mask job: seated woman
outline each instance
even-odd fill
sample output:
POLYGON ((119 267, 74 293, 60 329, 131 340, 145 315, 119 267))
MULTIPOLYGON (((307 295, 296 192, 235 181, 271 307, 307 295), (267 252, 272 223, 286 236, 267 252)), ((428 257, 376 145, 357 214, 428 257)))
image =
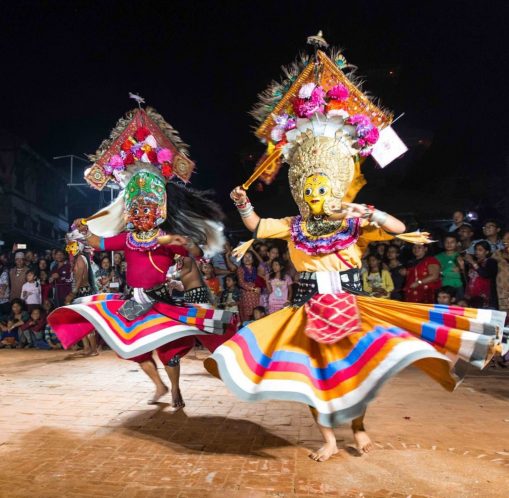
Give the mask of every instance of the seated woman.
POLYGON ((15 347, 21 343, 20 331, 20 327, 29 320, 29 315, 25 308, 24 302, 20 299, 16 298, 11 301, 11 312, 8 316, 6 321, 0 324, 1 335, 0 338, 0 348, 11 348, 15 347))

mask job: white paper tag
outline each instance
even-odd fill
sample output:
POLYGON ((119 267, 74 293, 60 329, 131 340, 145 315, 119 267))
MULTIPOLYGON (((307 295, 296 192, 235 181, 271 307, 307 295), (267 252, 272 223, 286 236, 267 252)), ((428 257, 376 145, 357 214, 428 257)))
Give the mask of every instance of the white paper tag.
POLYGON ((372 156, 382 168, 386 167, 391 162, 409 150, 393 129, 389 125, 380 131, 379 138, 372 151, 372 156))
POLYGON ((333 272, 320 271, 316 272, 318 292, 320 294, 338 294, 342 292, 342 286, 340 278, 340 274, 337 272, 333 272))

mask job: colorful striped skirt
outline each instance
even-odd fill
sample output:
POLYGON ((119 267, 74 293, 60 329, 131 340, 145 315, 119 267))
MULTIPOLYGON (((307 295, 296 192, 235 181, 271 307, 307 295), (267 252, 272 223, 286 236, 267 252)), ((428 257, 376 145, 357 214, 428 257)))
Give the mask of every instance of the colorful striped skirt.
POLYGON ((117 294, 101 294, 79 299, 68 306, 56 309, 48 317, 48 322, 65 348, 70 347, 95 329, 109 346, 120 356, 128 359, 150 352, 163 345, 185 337, 215 334, 223 335, 234 317, 232 312, 214 309, 206 305, 193 305, 179 306, 157 303, 145 314, 131 321, 126 320, 118 311, 125 301, 117 294))
POLYGON ((306 335, 306 307, 284 309, 242 328, 232 339, 223 343, 205 363, 206 369, 223 380, 228 388, 243 400, 289 400, 308 404, 316 409, 319 423, 324 426, 333 427, 362 415, 368 404, 387 380, 407 366, 413 363, 449 391, 453 391, 464 375, 468 363, 482 369, 500 347, 500 340, 505 314, 498 311, 470 309, 448 306, 406 303, 370 297, 358 296, 357 300, 362 330, 353 333, 333 344, 325 344, 314 341, 306 335))

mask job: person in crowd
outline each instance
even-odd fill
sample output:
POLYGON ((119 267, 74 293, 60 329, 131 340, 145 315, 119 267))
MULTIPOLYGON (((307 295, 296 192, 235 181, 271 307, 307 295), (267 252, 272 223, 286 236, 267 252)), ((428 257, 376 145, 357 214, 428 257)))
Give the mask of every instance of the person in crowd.
POLYGON ((271 267, 271 271, 266 279, 267 283, 268 297, 268 312, 271 313, 278 311, 292 302, 292 280, 286 272, 286 268, 282 259, 277 258, 272 260, 271 267))
POLYGON ((41 302, 43 302, 48 299, 51 299, 52 295, 52 291, 53 289, 51 285, 48 280, 49 279, 48 274, 46 270, 40 270, 39 275, 39 280, 41 287, 41 302))
POLYGON ((452 219, 452 224, 448 227, 448 232, 455 232, 461 227, 465 220, 465 216, 464 212, 460 210, 456 210, 453 214, 452 219))
POLYGON ((52 248, 51 251, 49 265, 50 274, 57 268, 58 264, 57 257, 57 252, 60 250, 56 248, 52 248))
POLYGON ((267 309, 262 306, 256 306, 253 310, 252 314, 249 318, 249 319, 242 323, 242 326, 246 326, 253 322, 261 319, 267 316, 267 309))
POLYGON ((118 276, 118 280, 119 286, 118 291, 123 292, 125 286, 126 276, 126 264, 124 258, 123 253, 118 251, 114 253, 113 260, 113 269, 116 276, 118 276))
POLYGON ((459 237, 458 250, 460 253, 469 249, 472 243, 474 232, 472 225, 469 223, 463 223, 459 228, 457 232, 459 237))
POLYGON ((258 271, 258 266, 255 260, 254 252, 248 251, 241 260, 241 264, 237 270, 237 276, 241 293, 239 304, 239 310, 240 318, 242 322, 249 320, 253 313, 254 308, 260 305, 260 296, 262 287, 259 283, 260 279, 258 271))
POLYGON ((26 282, 23 284, 22 289, 21 297, 25 302, 27 308, 30 313, 35 308, 41 307, 42 302, 42 297, 41 286, 36 274, 35 270, 28 270, 26 274, 26 282))
POLYGON ((381 261, 383 261, 386 257, 386 253, 388 245, 385 243, 381 242, 376 244, 375 245, 374 250, 374 254, 378 255, 381 261))
POLYGON ((21 298, 22 288, 26 280, 26 274, 28 270, 25 260, 23 252, 15 252, 15 267, 11 269, 9 273, 10 287, 10 296, 11 300, 21 298))
POLYGON ((6 320, 0 324, 1 335, 0 338, 0 348, 12 348, 17 346, 20 339, 19 328, 29 319, 29 315, 24 308, 24 302, 19 298, 14 298, 11 302, 11 311, 6 320))
POLYGON ((406 269, 401 262, 399 258, 400 256, 400 250, 398 245, 390 244, 387 249, 386 254, 386 265, 391 277, 394 287, 393 291, 390 294, 390 299, 403 301, 403 288, 405 283, 406 269))
MULTIPOLYGON (((271 272, 271 265, 273 260, 279 257, 279 248, 276 246, 269 247, 267 244, 263 243, 257 246, 259 250, 261 247, 261 254, 255 248, 253 252, 255 256, 258 261, 258 274, 266 280, 271 272)), ((260 305, 264 306, 267 310, 268 306, 269 292, 266 287, 261 290, 260 297, 260 305)))
POLYGON ((463 286, 462 273, 457 261, 459 254, 457 250, 458 246, 458 239, 455 233, 449 233, 443 238, 444 251, 436 255, 436 258, 440 264, 442 284, 444 287, 449 286, 455 288, 455 296, 459 298, 463 292, 463 286))
POLYGON ((10 310, 10 295, 9 274, 9 270, 7 266, 7 258, 5 254, 1 254, 0 257, 0 320, 2 320, 4 316, 8 314, 10 310))
POLYGON ((434 257, 428 255, 428 245, 419 244, 413 245, 413 253, 415 258, 408 266, 404 289, 404 296, 406 302, 422 303, 433 304, 435 299, 435 292, 442 286, 440 276, 440 262, 434 257))
POLYGON ((367 261, 368 269, 362 274, 363 286, 363 290, 373 297, 386 298, 390 298, 391 293, 394 289, 394 285, 389 271, 382 268, 382 258, 377 254, 372 254, 368 256, 367 261))
POLYGON ((111 284, 115 279, 115 274, 110 261, 109 257, 106 255, 101 258, 100 262, 100 266, 99 270, 95 274, 96 284, 98 293, 107 293, 111 292, 110 288, 111 284))
POLYGON ((449 306, 455 303, 456 289, 451 286, 443 286, 437 291, 436 298, 436 304, 449 306))
POLYGON ((215 270, 211 263, 204 260, 200 266, 200 270, 203 276, 204 281, 208 288, 212 296, 214 303, 216 303, 222 291, 220 280, 215 274, 215 270))
POLYGON ((474 255, 475 253, 475 246, 479 241, 484 240, 488 242, 490 246, 490 252, 493 253, 498 250, 503 249, 503 244, 500 238, 500 234, 501 228, 496 220, 491 219, 485 221, 482 228, 483 232, 484 238, 473 241, 467 251, 469 254, 474 255))
POLYGON ((491 253, 491 246, 489 242, 485 240, 481 240, 475 244, 474 248, 475 252, 473 256, 467 252, 464 257, 458 257, 458 263, 465 276, 466 281, 465 296, 471 303, 474 299, 479 300, 480 306, 477 307, 496 309, 498 304, 497 300, 496 285, 496 280, 498 268, 497 261, 490 257, 491 253))
POLYGON ((239 311, 238 303, 240 300, 240 290, 238 286, 238 282, 236 274, 231 273, 231 274, 226 275, 224 282, 225 282, 225 288, 221 294, 218 307, 222 309, 236 313, 240 312, 239 311))
POLYGON ((498 302, 498 310, 507 312, 509 316, 509 231, 506 231, 502 237, 502 242, 505 248, 497 250, 493 253, 493 257, 497 262, 498 269, 497 273, 496 282, 498 302))
POLYGON ((42 307, 45 316, 48 316, 55 308, 55 307, 52 300, 48 298, 48 299, 43 300, 42 307))
MULTIPOLYGON (((45 344, 45 335, 46 319, 41 307, 34 307, 30 312, 30 317, 24 324, 19 327, 20 332, 23 336, 25 348, 36 348, 41 349, 41 342, 45 344)), ((45 349, 44 345, 42 349, 45 349)))
POLYGON ((44 270, 47 274, 49 270, 49 269, 47 260, 42 258, 38 260, 37 265, 37 273, 40 277, 40 273, 44 270))
POLYGON ((62 349, 62 346, 57 336, 49 324, 46 324, 45 330, 44 331, 44 335, 45 343, 46 343, 48 347, 47 348, 43 348, 41 342, 41 349, 52 349, 56 350, 58 349, 62 349))
POLYGON ((55 264, 52 269, 50 268, 51 274, 48 282, 53 284, 55 304, 57 308, 64 305, 66 297, 72 290, 72 271, 64 251, 60 249, 56 249, 54 254, 55 260, 55 264))
POLYGON ((37 271, 37 261, 35 255, 35 253, 31 250, 27 250, 24 255, 25 261, 26 266, 31 270, 35 272, 37 271))
POLYGON ((471 306, 469 301, 463 297, 464 298, 461 298, 456 301, 456 306, 466 308, 471 307, 471 306))

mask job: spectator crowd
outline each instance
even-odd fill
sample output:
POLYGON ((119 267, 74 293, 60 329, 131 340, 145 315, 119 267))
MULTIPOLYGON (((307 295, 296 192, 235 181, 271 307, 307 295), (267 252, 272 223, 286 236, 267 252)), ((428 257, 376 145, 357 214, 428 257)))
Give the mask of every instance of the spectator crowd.
MULTIPOLYGON (((362 279, 364 292, 377 298, 509 311, 509 231, 503 231, 497 220, 485 220, 478 230, 465 219, 464 213, 458 211, 453 214, 452 224, 443 231, 436 243, 428 245, 413 245, 394 239, 369 245, 363 256, 362 279)), ((64 251, 55 249, 39 255, 29 250, 22 252, 15 246, 12 253, 0 255, 0 318, 1 336, 0 347, 34 347, 46 349, 61 348, 59 341, 46 323, 46 317, 51 310, 66 303, 72 287, 72 269, 64 251)), ((212 302, 220 308, 238 313, 240 323, 247 323, 279 310, 291 303, 300 277, 292 264, 284 240, 258 240, 240 261, 233 257, 231 243, 226 243, 224 252, 208 260, 200 260, 199 266, 204 282, 209 288, 212 302)), ((114 253, 96 252, 92 262, 97 292, 122 292, 126 290, 125 282, 126 264, 120 251, 114 253)))

